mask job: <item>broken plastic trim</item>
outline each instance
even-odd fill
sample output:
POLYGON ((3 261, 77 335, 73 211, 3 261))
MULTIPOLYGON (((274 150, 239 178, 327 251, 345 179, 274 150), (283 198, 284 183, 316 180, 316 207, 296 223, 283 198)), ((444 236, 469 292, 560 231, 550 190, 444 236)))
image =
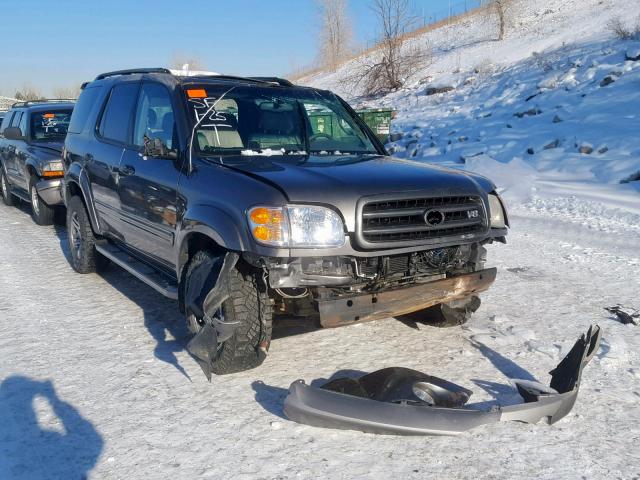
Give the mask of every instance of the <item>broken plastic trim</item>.
POLYGON ((341 378, 331 381, 319 388, 308 386, 301 380, 292 383, 284 405, 284 412, 289 419, 309 425, 321 427, 358 430, 371 433, 409 435, 456 435, 481 425, 505 421, 515 421, 535 423, 545 418, 549 424, 555 423, 569 413, 574 406, 579 389, 582 371, 598 350, 602 331, 598 326, 592 326, 575 344, 568 354, 551 373, 552 379, 549 387, 533 381, 511 380, 525 403, 503 407, 496 407, 489 411, 463 407, 471 394, 469 390, 446 381, 411 370, 397 367, 380 370, 356 379, 341 378))
POLYGON ((191 313, 197 318, 203 321, 203 326, 187 345, 187 350, 196 360, 209 380, 211 381, 212 365, 220 345, 232 336, 238 322, 225 322, 222 307, 223 302, 231 296, 229 275, 239 259, 239 255, 231 251, 222 256, 216 257, 199 265, 191 273, 187 290, 185 294, 185 303, 187 314, 191 313))

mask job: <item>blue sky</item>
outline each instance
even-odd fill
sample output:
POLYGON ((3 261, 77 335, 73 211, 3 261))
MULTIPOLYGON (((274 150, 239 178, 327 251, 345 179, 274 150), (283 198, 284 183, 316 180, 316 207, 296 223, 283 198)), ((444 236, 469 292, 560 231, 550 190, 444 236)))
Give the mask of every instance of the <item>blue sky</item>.
MULTIPOLYGON (((197 56, 208 69, 236 75, 285 75, 296 66, 307 65, 315 58, 318 33, 316 5, 313 0, 105 0, 2 0, 0 8, 4 20, 1 25, 2 51, 0 55, 0 94, 12 95, 18 87, 27 82, 49 95, 54 88, 69 86, 91 79, 100 72, 131 67, 167 66, 176 55, 197 56)), ((355 23, 356 40, 362 43, 374 40, 376 32, 375 21, 367 0, 349 0, 349 7, 355 23)), ((413 0, 416 11, 427 18, 433 15, 443 16, 449 7, 449 0, 413 0)), ((451 0, 454 7, 463 8, 464 0, 451 0)), ((469 6, 477 0, 468 0, 469 6)))

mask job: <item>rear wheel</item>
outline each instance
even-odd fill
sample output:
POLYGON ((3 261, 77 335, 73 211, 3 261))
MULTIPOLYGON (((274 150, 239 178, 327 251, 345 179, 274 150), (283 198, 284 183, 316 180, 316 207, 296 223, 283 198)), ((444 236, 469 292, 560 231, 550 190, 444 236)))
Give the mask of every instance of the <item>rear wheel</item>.
POLYGON ((84 274, 104 270, 109 264, 109 260, 97 252, 95 248, 96 242, 96 236, 93 232, 84 203, 79 196, 72 196, 67 207, 67 232, 70 250, 71 264, 76 272, 84 274))
POLYGON ((437 305, 415 313, 420 315, 421 321, 433 326, 444 328, 458 326, 465 324, 471 317, 475 311, 477 311, 481 304, 480 298, 476 296, 472 296, 462 299, 437 305))
POLYGON ((31 203, 32 218, 36 224, 44 226, 53 224, 55 213, 55 209, 44 202, 38 194, 36 186, 36 179, 32 178, 30 181, 29 188, 31 203))
POLYGON ((8 206, 12 206, 16 205, 17 199, 10 191, 10 186, 5 173, 3 169, 0 174, 0 188, 2 196, 3 202, 8 206))
MULTIPOLYGON (((264 361, 270 343, 272 331, 272 308, 267 294, 262 284, 257 271, 247 268, 242 265, 237 265, 229 274, 231 296, 223 303, 221 308, 215 315, 225 322, 238 322, 232 336, 221 344, 213 357, 212 368, 213 373, 220 375, 239 372, 257 367, 264 361)), ((191 274, 196 268, 204 262, 208 262, 217 255, 207 250, 203 250, 196 253, 190 262, 185 278, 185 291, 188 291, 191 274)), ((198 333, 202 327, 203 321, 187 311, 187 326, 192 333, 198 333)))

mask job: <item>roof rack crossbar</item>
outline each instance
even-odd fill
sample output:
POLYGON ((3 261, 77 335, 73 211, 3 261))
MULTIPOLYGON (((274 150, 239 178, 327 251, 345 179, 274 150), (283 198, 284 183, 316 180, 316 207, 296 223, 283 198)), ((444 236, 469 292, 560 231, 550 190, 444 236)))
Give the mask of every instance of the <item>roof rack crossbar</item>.
POLYGON ((11 108, 18 108, 25 107, 42 104, 51 103, 64 103, 75 102, 77 99, 42 99, 38 100, 21 101, 13 103, 11 108))
POLYGON ((111 76, 124 75, 140 74, 151 73, 164 73, 171 74, 171 70, 164 68, 139 68, 137 69, 131 69, 115 71, 103 73, 97 76, 94 80, 101 80, 111 76))

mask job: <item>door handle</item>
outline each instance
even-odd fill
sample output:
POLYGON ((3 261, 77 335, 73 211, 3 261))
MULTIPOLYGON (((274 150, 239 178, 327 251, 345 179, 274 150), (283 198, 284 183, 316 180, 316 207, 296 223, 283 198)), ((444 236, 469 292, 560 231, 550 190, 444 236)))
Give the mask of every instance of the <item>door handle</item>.
POLYGON ((133 166, 127 165, 125 165, 119 169, 119 171, 120 175, 127 176, 134 175, 135 173, 135 169, 133 166))

